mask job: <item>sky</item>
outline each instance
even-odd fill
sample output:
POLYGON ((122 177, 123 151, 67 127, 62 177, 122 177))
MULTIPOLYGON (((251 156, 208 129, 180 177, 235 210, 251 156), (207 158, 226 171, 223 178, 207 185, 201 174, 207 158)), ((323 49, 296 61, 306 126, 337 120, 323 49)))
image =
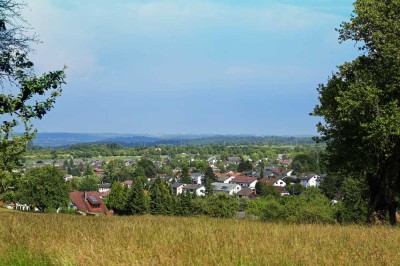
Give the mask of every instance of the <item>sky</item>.
POLYGON ((318 102, 317 85, 326 82, 337 66, 356 57, 359 53, 352 43, 339 44, 336 30, 342 21, 348 21, 353 10, 352 1, 346 0, 245 0, 34 0, 29 0, 29 7, 23 14, 43 43, 34 46, 35 52, 31 57, 35 63, 38 73, 60 69, 67 64, 67 84, 63 88, 63 94, 57 101, 54 108, 42 120, 35 123, 40 132, 68 132, 154 134, 243 134, 266 135, 315 135, 318 118, 308 116, 318 102))

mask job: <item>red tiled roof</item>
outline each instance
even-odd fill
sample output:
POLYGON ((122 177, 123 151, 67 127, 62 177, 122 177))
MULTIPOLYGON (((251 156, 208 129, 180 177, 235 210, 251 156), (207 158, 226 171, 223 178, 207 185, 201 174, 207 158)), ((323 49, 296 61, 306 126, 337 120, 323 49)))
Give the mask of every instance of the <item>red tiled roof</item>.
POLYGON ((93 213, 106 213, 108 210, 101 198, 98 192, 86 192, 86 195, 87 199, 85 200, 84 196, 84 192, 70 192, 69 195, 71 200, 75 205, 79 211, 93 213), (99 207, 93 207, 89 201, 88 199, 89 197, 93 197, 100 203, 99 207))
POLYGON ((121 183, 124 185, 132 185, 133 184, 133 180, 127 180, 121 183))
POLYGON ((253 177, 243 176, 237 176, 230 182, 235 183, 248 183, 248 184, 252 183, 257 180, 257 179, 253 177))

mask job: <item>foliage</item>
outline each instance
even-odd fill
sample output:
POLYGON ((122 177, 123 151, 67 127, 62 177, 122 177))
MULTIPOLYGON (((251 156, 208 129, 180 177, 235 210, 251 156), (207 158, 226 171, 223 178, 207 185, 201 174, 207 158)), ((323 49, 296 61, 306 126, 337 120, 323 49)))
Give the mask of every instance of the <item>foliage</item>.
POLYGON ((212 183, 216 181, 216 177, 211 167, 207 167, 205 170, 204 174, 204 178, 203 183, 204 181, 206 191, 206 195, 211 195, 214 193, 212 183))
POLYGON ((368 204, 366 199, 367 191, 366 184, 359 180, 351 178, 346 178, 343 183, 341 187, 341 194, 343 199, 340 203, 338 217, 338 221, 345 223, 360 223, 367 214, 368 204))
POLYGON ((173 214, 173 206, 172 199, 171 190, 167 184, 162 180, 158 177, 152 185, 150 189, 150 213, 153 214, 161 214, 166 215, 173 214))
POLYGON ((151 160, 144 158, 143 158, 138 162, 137 166, 143 168, 145 176, 148 178, 154 178, 157 174, 157 170, 155 165, 151 160))
POLYGON ((291 195, 298 195, 302 193, 305 189, 306 188, 302 185, 298 183, 294 184, 290 184, 285 187, 285 188, 290 194, 291 195))
POLYGON ((109 195, 106 202, 108 208, 114 211, 114 213, 119 214, 126 214, 127 212, 128 189, 121 184, 119 181, 113 183, 110 194, 109 195))
POLYGON ((244 160, 242 159, 240 163, 238 165, 237 171, 240 172, 248 171, 252 170, 252 165, 250 161, 248 160, 244 160))
POLYGON ((400 77, 400 17, 400 1, 359 0, 354 3, 355 8, 354 13, 349 22, 342 23, 339 33, 341 41, 351 40, 361 44, 359 48, 365 53, 351 62, 341 65, 336 73, 323 85, 318 88, 320 104, 315 107, 313 114, 324 118, 325 124, 318 123, 318 130, 321 134, 320 141, 324 141, 327 145, 327 157, 329 172, 334 173, 341 172, 365 182, 369 188, 369 207, 367 216, 370 221, 373 213, 379 211, 388 211, 391 225, 396 223, 396 213, 400 188, 400 103, 399 99, 400 77))
POLYGON ((292 196, 290 197, 274 197, 270 196, 252 201, 248 210, 248 215, 255 215, 265 221, 279 221, 291 223, 336 223, 336 214, 337 210, 325 196, 321 194, 319 190, 315 188, 309 188, 297 197, 292 196))
POLYGON ((103 180, 103 182, 112 183, 116 181, 117 181, 121 182, 129 179, 133 177, 133 172, 129 168, 125 166, 125 162, 123 160, 119 159, 114 159, 116 160, 113 160, 108 163, 104 173, 103 180))
POLYGON ((98 179, 94 176, 86 176, 82 177, 79 183, 79 191, 97 191, 98 189, 98 183, 99 183, 98 179))
POLYGON ((68 192, 68 188, 63 178, 65 174, 64 172, 53 166, 45 166, 43 167, 30 169, 26 174, 22 176, 18 182, 16 196, 17 200, 22 203, 35 207, 42 211, 48 208, 58 209, 59 207, 63 207, 67 205, 69 199, 68 192))
POLYGON ((307 153, 298 153, 300 154, 295 155, 291 164, 291 166, 295 173, 319 173, 320 171, 318 163, 318 158, 315 154, 307 153))
POLYGON ((143 180, 140 178, 135 178, 128 198, 128 204, 127 202, 128 208, 128 212, 132 214, 143 214, 147 213, 148 209, 149 199, 148 201, 146 194, 145 196, 143 180))
POLYGON ((236 216, 238 211, 239 211, 239 204, 237 199, 233 196, 228 195, 225 193, 217 193, 205 199, 206 205, 205 213, 210 216, 212 217, 227 218, 231 218, 236 216))
POLYGON ((278 189, 274 186, 267 185, 263 182, 257 182, 255 187, 256 191, 256 194, 260 196, 270 196, 279 197, 280 195, 280 193, 278 189))

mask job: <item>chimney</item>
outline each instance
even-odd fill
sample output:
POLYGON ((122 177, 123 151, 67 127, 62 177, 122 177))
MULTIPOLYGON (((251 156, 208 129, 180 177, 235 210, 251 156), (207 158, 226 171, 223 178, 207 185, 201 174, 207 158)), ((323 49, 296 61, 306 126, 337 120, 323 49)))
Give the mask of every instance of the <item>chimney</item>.
POLYGON ((85 190, 84 193, 84 200, 87 201, 87 194, 85 190))

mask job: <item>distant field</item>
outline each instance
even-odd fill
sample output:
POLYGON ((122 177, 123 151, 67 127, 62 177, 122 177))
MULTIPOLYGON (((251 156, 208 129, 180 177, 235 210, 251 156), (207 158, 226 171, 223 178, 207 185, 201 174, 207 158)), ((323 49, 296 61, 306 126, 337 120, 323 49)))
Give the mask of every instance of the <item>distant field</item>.
POLYGON ((400 232, 400 228, 379 227, 300 225, 269 224, 255 221, 228 219, 162 217, 149 216, 113 217, 83 217, 68 215, 36 214, 22 213, 12 211, 0 210, 0 265, 177 265, 386 265, 398 265, 400 232))

